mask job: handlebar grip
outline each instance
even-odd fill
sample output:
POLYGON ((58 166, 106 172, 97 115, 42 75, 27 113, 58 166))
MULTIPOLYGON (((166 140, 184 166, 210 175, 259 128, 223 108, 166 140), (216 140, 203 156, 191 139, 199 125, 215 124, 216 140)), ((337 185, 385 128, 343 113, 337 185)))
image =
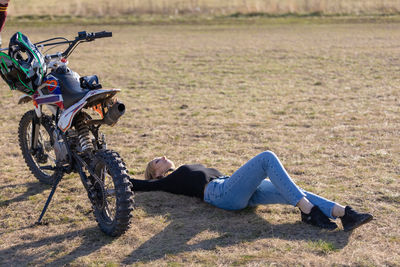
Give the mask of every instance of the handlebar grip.
POLYGON ((94 33, 94 38, 101 38, 112 37, 112 32, 111 32, 101 31, 103 32, 98 32, 94 33))

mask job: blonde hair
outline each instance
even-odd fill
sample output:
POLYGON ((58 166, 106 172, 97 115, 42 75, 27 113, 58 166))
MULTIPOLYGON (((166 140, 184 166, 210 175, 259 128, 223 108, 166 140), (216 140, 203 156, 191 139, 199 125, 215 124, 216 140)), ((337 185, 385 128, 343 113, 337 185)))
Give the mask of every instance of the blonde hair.
POLYGON ((150 161, 147 165, 144 176, 145 176, 145 180, 150 180, 155 179, 155 170, 152 165, 151 162, 153 161, 150 161))
POLYGON ((165 177, 166 173, 170 172, 168 171, 174 171, 175 169, 175 168, 174 164, 172 168, 167 170, 164 174, 156 177, 155 171, 156 171, 153 164, 150 164, 154 161, 153 160, 149 162, 148 163, 146 167, 144 175, 145 179, 145 180, 160 179, 164 177, 165 177))

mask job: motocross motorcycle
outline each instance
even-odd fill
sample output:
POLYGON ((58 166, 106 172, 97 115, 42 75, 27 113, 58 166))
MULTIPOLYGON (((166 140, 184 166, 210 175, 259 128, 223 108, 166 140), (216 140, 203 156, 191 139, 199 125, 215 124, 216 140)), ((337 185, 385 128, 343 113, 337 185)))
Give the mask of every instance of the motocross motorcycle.
POLYGON ((117 152, 107 149, 105 137, 99 130, 100 126, 105 125, 114 126, 125 111, 125 105, 118 101, 115 96, 121 89, 103 89, 96 75, 82 77, 68 67, 67 59, 79 43, 94 41, 99 38, 112 37, 112 32, 88 33, 84 31, 78 33, 74 40, 59 37, 46 40, 33 44, 24 34, 17 32, 10 39, 9 47, 0 50, 0 75, 9 86, 11 90, 17 90, 23 93, 18 104, 33 102, 34 109, 25 113, 20 120, 18 132, 19 143, 23 157, 33 175, 41 182, 53 186, 37 222, 41 223, 43 217, 60 181, 65 173, 78 173, 93 207, 95 217, 101 230, 111 236, 118 236, 124 233, 129 227, 133 205, 133 194, 126 167, 121 157, 117 152), (52 54, 44 54, 40 51, 47 46, 54 47, 60 45, 67 45, 67 50, 52 54), (93 119, 94 114, 99 119, 93 119))

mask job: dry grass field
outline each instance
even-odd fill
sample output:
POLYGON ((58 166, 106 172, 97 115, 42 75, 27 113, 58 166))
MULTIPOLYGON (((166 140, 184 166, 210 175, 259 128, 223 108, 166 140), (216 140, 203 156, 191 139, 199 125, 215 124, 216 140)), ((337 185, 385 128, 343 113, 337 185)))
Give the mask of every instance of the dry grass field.
POLYGON ((289 13, 306 14, 317 12, 323 14, 378 14, 399 13, 400 9, 400 2, 397 0, 189 0, 119 0, 72 0, 60 2, 61 1, 45 0, 40 1, 34 0, 12 0, 10 6, 9 11, 12 16, 35 15, 59 15, 92 16, 111 16, 132 15, 151 14, 174 15, 190 14, 203 15, 227 15, 238 12, 246 14, 250 13, 285 14, 289 13))
MULTIPOLYGON (((70 67, 82 75, 98 74, 104 87, 123 88, 120 98, 127 106, 127 111, 115 128, 105 127, 109 146, 124 157, 132 176, 142 178, 146 162, 157 155, 166 155, 179 164, 200 163, 220 169, 223 173, 230 174, 250 158, 265 150, 272 150, 280 157, 295 181, 304 188, 334 200, 374 214, 375 220, 349 234, 339 230, 331 232, 301 224, 299 210, 289 206, 263 206, 236 212, 223 211, 193 198, 160 192, 136 193, 132 227, 127 233, 116 239, 107 237, 98 229, 83 187, 77 174, 65 175, 44 218, 47 225, 33 226, 51 189, 37 182, 24 163, 17 142, 18 121, 30 105, 17 106, 19 93, 10 91, 4 83, 0 84, 0 248, 0 266, 118 266, 123 265, 144 266, 297 266, 400 266, 400 144, 400 23, 321 24, 315 20, 306 24, 265 23, 228 25, 198 25, 86 26, 87 31, 111 30, 115 37, 81 45, 70 58, 70 67)), ((34 41, 57 36, 72 37, 85 26, 57 25, 52 27, 8 26, 2 34, 3 42, 19 29, 34 41)))

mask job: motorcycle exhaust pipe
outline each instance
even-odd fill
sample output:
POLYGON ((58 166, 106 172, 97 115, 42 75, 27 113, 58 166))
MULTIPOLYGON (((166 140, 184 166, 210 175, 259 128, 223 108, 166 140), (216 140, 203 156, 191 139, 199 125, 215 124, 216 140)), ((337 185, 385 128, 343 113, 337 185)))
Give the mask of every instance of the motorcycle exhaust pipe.
POLYGON ((89 121, 86 123, 90 125, 95 124, 106 124, 112 126, 114 125, 125 112, 125 106, 122 102, 116 101, 112 106, 108 108, 108 111, 104 114, 104 118, 101 120, 95 120, 89 121))
POLYGON ((117 101, 109 108, 107 112, 104 116, 103 120, 105 124, 113 126, 125 112, 125 105, 121 102, 117 101))

